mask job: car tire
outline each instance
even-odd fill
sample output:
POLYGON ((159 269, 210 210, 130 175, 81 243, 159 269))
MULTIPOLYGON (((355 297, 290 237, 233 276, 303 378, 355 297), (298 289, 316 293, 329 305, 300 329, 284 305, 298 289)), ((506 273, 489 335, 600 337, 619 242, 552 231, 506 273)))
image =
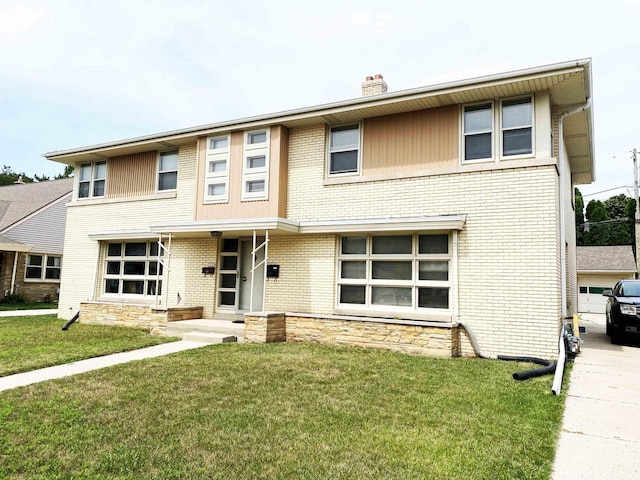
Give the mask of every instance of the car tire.
POLYGON ((611 335, 611 344, 616 345, 621 345, 623 340, 621 335, 618 333, 612 332, 611 335))
POLYGON ((607 336, 610 336, 611 334, 611 329, 609 321, 607 319, 606 324, 606 330, 605 332, 607 336))

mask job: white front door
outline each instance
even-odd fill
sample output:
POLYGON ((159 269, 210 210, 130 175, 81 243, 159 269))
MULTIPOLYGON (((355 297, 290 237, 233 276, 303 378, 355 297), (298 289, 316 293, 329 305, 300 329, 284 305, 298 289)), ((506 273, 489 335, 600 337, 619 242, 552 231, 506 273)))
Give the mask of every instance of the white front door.
MULTIPOLYGON (((240 240, 240 267, 239 290, 239 311, 262 311, 263 307, 264 283, 264 262, 255 270, 253 276, 253 286, 251 273, 252 265, 252 258, 253 240, 240 240)), ((255 266, 264 261, 264 248, 260 248, 255 255, 255 266)), ((265 240, 259 238, 256 243, 259 245, 265 240)))

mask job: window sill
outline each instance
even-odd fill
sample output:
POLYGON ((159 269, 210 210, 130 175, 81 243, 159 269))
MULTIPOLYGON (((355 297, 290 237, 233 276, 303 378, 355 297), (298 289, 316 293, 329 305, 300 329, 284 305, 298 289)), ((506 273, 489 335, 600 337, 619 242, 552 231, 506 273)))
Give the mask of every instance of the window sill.
POLYGON ((55 284, 59 284, 61 280, 57 279, 38 279, 30 278, 28 279, 24 279, 25 284, 26 283, 42 283, 55 284))
POLYGON ((177 191, 162 192, 151 195, 149 195, 134 197, 110 198, 104 198, 104 197, 88 199, 76 199, 68 204, 69 207, 76 207, 90 205, 108 204, 132 202, 167 199, 172 199, 177 197, 177 191))
POLYGON ((353 310, 342 308, 336 308, 333 313, 343 319, 349 319, 366 322, 375 322, 390 323, 406 325, 438 325, 442 324, 447 325, 453 325, 453 318, 452 314, 446 311, 441 313, 423 312, 388 312, 361 310, 353 310))

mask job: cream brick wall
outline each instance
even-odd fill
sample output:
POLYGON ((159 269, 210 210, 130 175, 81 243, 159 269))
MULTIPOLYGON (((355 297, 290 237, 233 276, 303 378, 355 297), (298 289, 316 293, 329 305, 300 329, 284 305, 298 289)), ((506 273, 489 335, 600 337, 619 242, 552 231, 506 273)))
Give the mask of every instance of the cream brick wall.
MULTIPOLYGON (((99 278, 94 281, 98 267, 99 243, 89 238, 89 234, 99 232, 125 230, 143 230, 151 224, 172 221, 194 220, 196 190, 196 144, 181 147, 179 153, 178 190, 176 198, 171 198, 110 202, 70 202, 67 212, 67 221, 65 233, 64 264, 62 271, 59 316, 66 319, 71 318, 75 312, 79 311, 80 302, 92 300, 94 288, 100 289, 99 278)), ((178 286, 183 281, 176 279, 178 286)))
POLYGON ((311 235, 309 236, 273 236, 269 244, 269 264, 280 264, 280 273, 278 278, 268 278, 266 285, 266 297, 265 310, 283 312, 303 312, 319 314, 328 314, 333 312, 335 301, 336 235, 311 235))
MULTIPOLYGON (((545 166, 383 181, 330 185, 323 185, 325 162, 325 128, 320 126, 290 130, 288 218, 295 220, 328 220, 466 214, 467 221, 459 237, 459 281, 460 315, 474 331, 484 352, 490 354, 513 354, 552 357, 557 353, 557 337, 560 313, 558 176, 554 166, 545 166)), ((332 308, 333 289, 324 308, 332 308)), ((299 285, 298 288, 312 291, 315 287, 299 285)), ((471 351, 469 345, 462 345, 463 353, 471 351)), ((332 290, 335 279, 330 282, 332 290)))

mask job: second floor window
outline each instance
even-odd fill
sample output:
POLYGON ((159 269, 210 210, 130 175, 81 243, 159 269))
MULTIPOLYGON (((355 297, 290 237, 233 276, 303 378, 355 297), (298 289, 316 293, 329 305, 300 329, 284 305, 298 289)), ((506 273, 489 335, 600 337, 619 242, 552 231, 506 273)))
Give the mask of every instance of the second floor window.
POLYGON ((161 152, 159 157, 158 168, 158 191, 169 190, 175 190, 177 186, 178 153, 178 151, 171 151, 169 152, 161 152))
POLYGON ((221 136, 208 138, 207 149, 207 166, 205 182, 205 192, 204 199, 206 203, 224 202, 228 201, 229 160, 230 146, 230 135, 225 135, 221 136))
POLYGON ((243 176, 242 199, 249 200, 268 199, 268 193, 269 153, 269 129, 261 130, 246 132, 245 136, 243 160, 243 176))
POLYGON ((329 163, 328 170, 330 175, 349 174, 358 173, 359 169, 360 129, 359 123, 351 125, 336 126, 330 127, 329 136, 329 163))
POLYGON ((107 165, 105 161, 92 163, 82 164, 81 163, 78 174, 78 198, 103 197, 105 196, 107 165))
POLYGON ((494 111, 494 103, 490 102, 480 104, 468 105, 463 108, 463 161, 484 160, 494 160, 496 156, 493 152, 498 151, 500 158, 529 155, 533 154, 533 97, 528 97, 504 100, 499 103, 500 107, 498 111, 494 111), (493 126, 499 124, 499 129, 493 126))

